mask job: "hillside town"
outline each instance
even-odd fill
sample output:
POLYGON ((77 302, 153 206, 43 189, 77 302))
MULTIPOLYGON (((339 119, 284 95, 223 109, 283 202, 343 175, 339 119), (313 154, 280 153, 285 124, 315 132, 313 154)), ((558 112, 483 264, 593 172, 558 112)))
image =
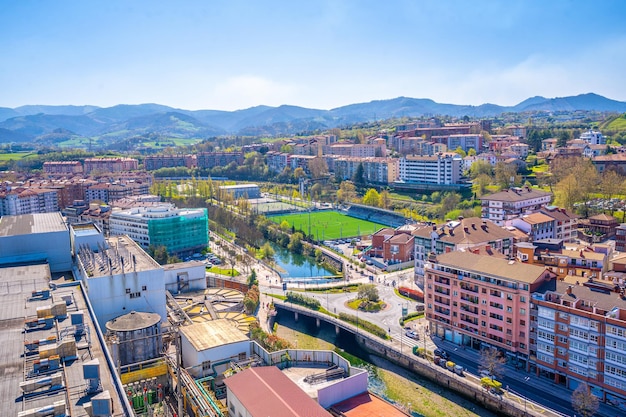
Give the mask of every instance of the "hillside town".
POLYGON ((529 138, 525 126, 509 126, 492 133, 489 121, 442 123, 427 119, 398 125, 355 141, 338 132, 246 144, 237 149, 88 157, 72 160, 41 160, 41 168, 0 171, 0 292, 4 301, 4 363, 15 363, 2 382, 3 398, 11 398, 11 414, 22 416, 154 416, 295 416, 415 415, 418 400, 394 401, 370 389, 368 371, 336 351, 310 349, 281 338, 275 330, 293 319, 350 336, 349 350, 375 355, 499 415, 571 415, 589 402, 595 415, 608 417, 626 412, 626 227, 623 204, 625 151, 595 130, 581 130, 577 138, 529 138), (603 191, 605 178, 619 178, 611 193, 588 191, 564 194, 569 176, 551 181, 570 162, 594 171, 596 188, 603 191), (305 276, 291 275, 273 252, 280 249, 307 256, 327 271, 305 276), (252 166, 276 180, 235 175, 241 166, 252 166), (490 180, 479 187, 479 171, 490 180))

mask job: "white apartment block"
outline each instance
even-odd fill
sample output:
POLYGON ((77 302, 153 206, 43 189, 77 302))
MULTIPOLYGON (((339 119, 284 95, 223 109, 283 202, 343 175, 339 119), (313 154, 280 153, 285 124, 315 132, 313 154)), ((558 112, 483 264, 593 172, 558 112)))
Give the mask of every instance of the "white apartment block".
POLYGON ((462 160, 461 156, 455 153, 443 153, 432 156, 415 156, 409 155, 399 159, 399 171, 398 176, 400 181, 411 183, 433 184, 442 185, 455 184, 459 183, 462 173, 462 160))
POLYGON ((21 188, 5 192, 0 192, 0 216, 9 215, 16 215, 42 213, 54 212, 59 211, 57 190, 52 189, 30 188, 21 188))
POLYGON ((551 193, 527 187, 519 188, 516 187, 481 197, 482 205, 482 218, 490 220, 500 226, 504 226, 506 222, 527 213, 538 210, 542 207, 550 203, 552 197, 551 193))

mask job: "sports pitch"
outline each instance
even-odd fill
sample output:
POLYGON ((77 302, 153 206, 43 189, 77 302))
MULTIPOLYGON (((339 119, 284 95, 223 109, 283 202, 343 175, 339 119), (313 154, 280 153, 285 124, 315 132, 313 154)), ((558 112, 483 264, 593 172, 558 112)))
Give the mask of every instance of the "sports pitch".
POLYGON ((310 232, 318 241, 357 237, 371 234, 380 229, 388 226, 378 223, 359 219, 334 211, 314 211, 310 213, 302 213, 271 216, 268 218, 278 224, 286 221, 297 230, 301 230, 309 235, 309 220, 310 222, 310 232))

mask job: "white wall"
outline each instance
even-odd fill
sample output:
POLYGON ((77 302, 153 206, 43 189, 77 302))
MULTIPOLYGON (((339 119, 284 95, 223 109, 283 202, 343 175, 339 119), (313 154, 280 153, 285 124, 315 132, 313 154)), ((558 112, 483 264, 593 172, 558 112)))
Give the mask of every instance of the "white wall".
POLYGON ((318 390, 318 402, 323 408, 327 408, 332 405, 359 394, 367 391, 368 377, 368 372, 362 372, 360 373, 349 377, 327 387, 318 390))
POLYGON ((165 286, 164 288, 163 270, 161 268, 137 272, 129 272, 112 276, 92 277, 85 280, 88 295, 102 330, 106 322, 121 315, 135 311, 156 313, 160 315, 163 323, 167 320, 165 286), (140 293, 138 297, 134 297, 134 293, 140 293), (125 290, 129 289, 130 294, 125 290))
POLYGON ((177 292, 178 288, 177 276, 181 274, 181 279, 183 279, 189 283, 189 287, 186 288, 185 291, 195 291, 207 289, 206 280, 206 270, 204 264, 200 262, 189 262, 187 263, 173 264, 175 265, 179 265, 180 267, 169 268, 164 270, 164 278, 165 288, 174 294, 177 292))
MULTIPOLYGON (((202 373, 201 363, 209 361, 213 364, 227 360, 236 359, 240 353, 244 353, 248 358, 250 354, 250 340, 218 346, 199 352, 198 353, 186 337, 181 333, 181 348, 183 366, 195 377, 200 377, 202 373)), ((213 370, 206 370, 204 375, 210 375, 213 370)))

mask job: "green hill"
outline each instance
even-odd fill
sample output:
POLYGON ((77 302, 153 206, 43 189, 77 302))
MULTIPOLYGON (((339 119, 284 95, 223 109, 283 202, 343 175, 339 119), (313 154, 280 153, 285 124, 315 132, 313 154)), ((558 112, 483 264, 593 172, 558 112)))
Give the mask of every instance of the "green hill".
POLYGON ((626 131, 626 112, 624 114, 612 117, 600 124, 600 130, 610 132, 626 131))

